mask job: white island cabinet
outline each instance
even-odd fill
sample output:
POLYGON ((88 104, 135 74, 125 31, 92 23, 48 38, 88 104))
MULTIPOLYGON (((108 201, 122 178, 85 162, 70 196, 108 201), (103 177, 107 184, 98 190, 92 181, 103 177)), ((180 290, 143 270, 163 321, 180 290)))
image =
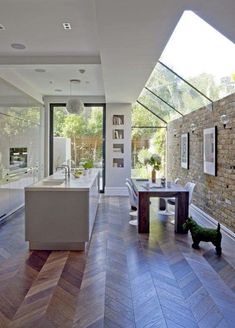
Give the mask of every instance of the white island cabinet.
POLYGON ((26 241, 29 241, 29 248, 32 250, 81 250, 85 249, 86 244, 90 239, 96 215, 99 199, 99 171, 95 169, 90 169, 85 174, 79 178, 69 177, 71 178, 65 178, 64 174, 60 172, 53 175, 37 183, 25 188, 25 231, 26 241))

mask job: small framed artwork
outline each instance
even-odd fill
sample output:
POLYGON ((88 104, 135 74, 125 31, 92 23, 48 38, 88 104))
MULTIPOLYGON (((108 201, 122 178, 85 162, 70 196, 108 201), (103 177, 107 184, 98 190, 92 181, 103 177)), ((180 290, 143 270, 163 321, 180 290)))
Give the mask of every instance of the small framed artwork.
POLYGON ((217 175, 217 128, 216 126, 211 128, 207 128, 203 130, 203 157, 204 173, 215 176, 217 175))
POLYGON ((181 167, 187 169, 189 169, 189 133, 186 133, 181 135, 181 167))

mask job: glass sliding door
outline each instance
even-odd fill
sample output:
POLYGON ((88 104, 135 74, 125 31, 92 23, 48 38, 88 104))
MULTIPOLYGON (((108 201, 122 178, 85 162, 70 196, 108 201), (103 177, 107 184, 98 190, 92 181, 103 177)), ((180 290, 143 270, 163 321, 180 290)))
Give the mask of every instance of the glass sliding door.
POLYGON ((50 174, 54 173, 57 167, 64 164, 69 164, 73 168, 82 167, 85 162, 89 162, 91 166, 100 169, 100 191, 104 192, 104 150, 105 126, 104 122, 105 114, 105 105, 101 104, 86 104, 84 110, 80 115, 67 113, 66 104, 51 104, 50 109, 50 174))

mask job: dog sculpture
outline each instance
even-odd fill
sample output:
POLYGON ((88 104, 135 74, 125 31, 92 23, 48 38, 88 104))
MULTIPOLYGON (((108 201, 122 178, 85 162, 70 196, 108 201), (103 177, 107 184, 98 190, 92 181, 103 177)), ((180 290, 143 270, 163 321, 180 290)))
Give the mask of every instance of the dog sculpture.
POLYGON ((205 228, 199 225, 190 217, 186 221, 183 225, 183 229, 186 231, 190 230, 192 236, 193 242, 192 247, 195 249, 200 249, 199 245, 200 241, 212 242, 212 243, 215 247, 217 256, 220 256, 222 252, 221 243, 222 236, 220 230, 220 224, 218 223, 217 229, 215 229, 205 228))

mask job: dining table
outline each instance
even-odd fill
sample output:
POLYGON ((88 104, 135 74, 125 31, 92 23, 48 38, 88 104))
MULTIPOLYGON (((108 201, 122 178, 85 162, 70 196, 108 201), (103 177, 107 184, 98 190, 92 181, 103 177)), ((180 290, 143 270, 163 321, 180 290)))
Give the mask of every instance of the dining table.
POLYGON ((185 233, 185 232, 182 226, 188 218, 189 208, 189 192, 184 187, 179 184, 172 183, 162 186, 160 182, 154 183, 150 183, 144 179, 132 179, 132 180, 135 191, 138 193, 138 233, 149 233, 150 221, 149 217, 150 211, 150 198, 154 197, 163 198, 175 198, 175 232, 178 233, 185 233))

